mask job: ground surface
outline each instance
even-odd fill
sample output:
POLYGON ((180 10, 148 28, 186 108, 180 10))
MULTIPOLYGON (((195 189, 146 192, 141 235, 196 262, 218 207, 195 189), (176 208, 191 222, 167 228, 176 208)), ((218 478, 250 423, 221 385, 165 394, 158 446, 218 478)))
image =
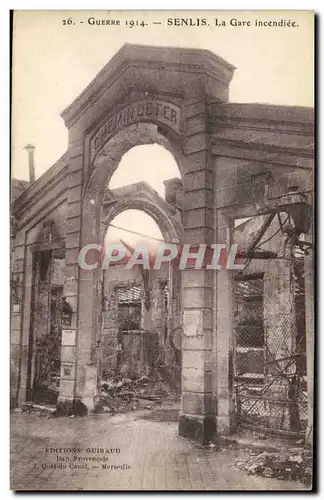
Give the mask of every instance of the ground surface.
POLYGON ((305 485, 297 482, 248 475, 244 471, 233 470, 233 464, 240 458, 244 461, 249 457, 246 451, 228 447, 220 450, 212 447, 202 447, 177 435, 176 413, 171 410, 157 411, 140 411, 117 415, 100 414, 87 417, 73 418, 48 418, 30 413, 13 414, 11 426, 11 489, 16 490, 183 490, 285 490, 306 489, 305 485), (80 451, 64 452, 56 448, 80 448, 80 451), (106 453, 105 450, 120 449, 120 453, 106 453), (56 468, 62 465, 67 468, 56 468), (55 447, 55 451, 48 450, 55 447))

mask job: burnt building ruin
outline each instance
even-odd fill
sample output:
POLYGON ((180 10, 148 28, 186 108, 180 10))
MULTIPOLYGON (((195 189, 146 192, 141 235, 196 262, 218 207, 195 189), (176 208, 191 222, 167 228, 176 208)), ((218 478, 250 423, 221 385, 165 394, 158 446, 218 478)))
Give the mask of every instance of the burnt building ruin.
POLYGON ((78 407, 90 412, 94 409, 102 371, 117 367, 137 376, 151 369, 154 357, 162 349, 165 369, 171 373, 181 394, 179 433, 204 443, 216 436, 232 433, 238 424, 281 432, 310 435, 313 421, 313 270, 312 226, 314 152, 314 116, 312 108, 228 103, 229 87, 235 67, 207 50, 126 45, 122 47, 91 83, 61 115, 69 132, 68 150, 43 176, 25 186, 17 183, 16 198, 13 202, 11 356, 11 397, 13 407, 32 400, 45 379, 56 395, 54 403, 65 412, 75 412, 78 407), (245 251, 244 271, 227 270, 187 269, 174 276, 161 272, 145 277, 139 269, 127 278, 117 266, 109 276, 99 269, 85 270, 78 265, 78 251, 88 243, 102 243, 109 224, 116 215, 127 209, 142 210, 155 219, 167 241, 196 245, 237 242, 245 251), (179 167, 181 178, 167 181, 165 201, 142 183, 111 191, 105 188, 124 154, 136 145, 157 143, 171 152, 179 167))

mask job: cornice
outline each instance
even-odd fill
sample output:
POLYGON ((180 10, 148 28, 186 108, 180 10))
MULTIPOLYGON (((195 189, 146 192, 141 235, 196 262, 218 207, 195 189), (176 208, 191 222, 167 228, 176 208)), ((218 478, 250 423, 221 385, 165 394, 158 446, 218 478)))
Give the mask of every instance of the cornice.
POLYGON ((242 140, 222 138, 216 137, 212 137, 211 141, 212 145, 228 145, 232 147, 242 148, 252 150, 257 150, 281 153, 290 153, 296 156, 301 156, 310 158, 314 158, 314 150, 307 150, 304 148, 293 147, 289 146, 289 147, 275 145, 259 142, 258 141, 254 142, 246 142, 242 140))
POLYGON ((208 107, 209 116, 214 120, 231 120, 248 121, 250 120, 260 122, 280 124, 287 124, 291 126, 296 125, 310 125, 314 126, 315 119, 314 108, 310 107, 296 106, 287 106, 267 104, 251 103, 225 103, 209 102, 208 107))
MULTIPOLYGON (((65 171, 60 170, 56 175, 52 177, 48 183, 44 183, 37 191, 35 194, 30 194, 23 204, 14 204, 12 212, 17 218, 23 218, 26 213, 41 200, 43 200, 45 205, 49 203, 46 197, 58 185, 68 176, 66 169, 65 171)), ((68 189, 67 185, 66 187, 62 192, 62 193, 68 189)))
POLYGON ((206 75, 217 79, 228 85, 236 68, 211 52, 207 50, 167 47, 160 47, 125 44, 115 55, 86 88, 61 114, 62 117, 68 127, 72 125, 81 114, 95 101, 99 98, 101 94, 119 78, 129 68, 165 70, 194 73, 206 75))
POLYGON ((272 164, 276 164, 288 167, 292 166, 305 169, 310 171, 314 170, 314 152, 308 152, 302 149, 289 148, 273 145, 268 145, 260 143, 248 143, 243 141, 215 138, 217 139, 212 139, 212 153, 216 156, 224 156, 272 164))

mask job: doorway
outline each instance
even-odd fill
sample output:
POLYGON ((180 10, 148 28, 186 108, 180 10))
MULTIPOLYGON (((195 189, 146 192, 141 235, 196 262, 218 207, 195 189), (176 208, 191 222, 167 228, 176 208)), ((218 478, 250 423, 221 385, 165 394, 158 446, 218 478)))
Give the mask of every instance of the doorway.
POLYGON ((65 261, 63 249, 39 251, 35 256, 35 272, 34 295, 32 305, 32 341, 33 351, 31 363, 31 399, 34 403, 56 405, 59 392, 60 380, 61 356, 62 322, 61 316, 64 279, 64 269, 65 261))

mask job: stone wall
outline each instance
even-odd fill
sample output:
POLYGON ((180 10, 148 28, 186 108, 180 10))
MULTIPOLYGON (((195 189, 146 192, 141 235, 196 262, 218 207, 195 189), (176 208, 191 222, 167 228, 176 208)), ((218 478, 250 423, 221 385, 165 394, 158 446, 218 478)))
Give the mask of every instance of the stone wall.
MULTIPOLYGON (((61 378, 60 402, 71 407, 81 400, 90 409, 98 368, 98 341, 110 357, 112 350, 108 346, 115 345, 114 304, 110 315, 102 314, 100 274, 98 270, 88 271, 78 268, 78 252, 85 244, 102 241, 107 221, 102 220, 102 205, 108 217, 114 214, 114 203, 119 211, 128 208, 146 208, 148 213, 160 220, 168 239, 198 245, 202 243, 231 243, 234 218, 258 215, 258 201, 252 188, 255 176, 264 175, 270 177, 267 194, 270 204, 287 189, 289 176, 296 173, 302 177, 304 189, 313 189, 312 173, 314 161, 314 111, 306 108, 228 103, 229 85, 235 68, 207 50, 152 47, 125 45, 62 115, 69 132, 68 153, 20 196, 13 205, 18 225, 15 241, 15 271, 21 292, 21 307, 12 316, 13 395, 16 402, 24 401, 28 387, 28 357, 30 353, 30 320, 33 280, 33 259, 29 246, 36 242, 39 225, 61 205, 63 211, 57 226, 65 243, 66 257, 64 293, 73 309, 71 331, 73 357, 70 361, 70 376, 61 378), (183 232, 177 212, 177 225, 166 204, 158 203, 152 194, 145 198, 142 193, 122 200, 106 199, 106 186, 124 154, 133 146, 155 142, 170 150, 178 163, 183 185, 183 232), (145 100, 145 113, 138 112, 145 100)), ((176 307, 175 318, 181 317, 182 385, 182 406, 179 428, 181 434, 192 437, 201 442, 208 442, 214 435, 230 433, 235 427, 233 384, 233 326, 232 293, 234 271, 226 270, 186 269, 181 276, 181 309, 176 307)), ((173 193, 170 202, 179 203, 173 193)))
POLYGON ((170 340, 170 334, 179 324, 180 318, 178 288, 169 291, 169 300, 174 300, 175 316, 171 314, 171 309, 167 309, 164 287, 168 279, 168 269, 151 270, 149 283, 150 289, 150 307, 146 310, 144 296, 143 281, 139 269, 126 270, 121 267, 116 266, 105 272, 104 281, 104 305, 101 343, 101 367, 103 371, 108 372, 122 369, 125 375, 131 376, 147 374, 156 362, 166 369, 175 387, 180 387, 180 360, 174 354, 175 349, 170 340), (142 289, 141 329, 118 334, 119 327, 118 322, 118 302, 116 290, 121 287, 132 287, 139 285, 142 289), (119 367, 117 361, 119 355, 119 367))
MULTIPOLYGON (((56 164, 38 180, 38 188, 34 184, 16 200, 12 209, 17 219, 12 267, 12 275, 18 286, 16 302, 12 302, 11 331, 11 401, 14 406, 24 402, 31 397, 34 363, 34 345, 37 333, 34 327, 33 309, 35 308, 34 300, 36 291, 37 269, 35 256, 37 252, 60 247, 64 244, 66 226, 65 222, 66 216, 65 194, 66 186, 64 182, 65 162, 61 161, 56 164), (53 240, 50 247, 44 231, 44 225, 47 221, 51 221, 55 227, 53 240), (47 180, 48 190, 43 189, 47 180)), ((39 321, 47 324, 48 315, 43 314, 39 321)), ((44 297, 48 296, 45 285, 43 292, 44 297)))

